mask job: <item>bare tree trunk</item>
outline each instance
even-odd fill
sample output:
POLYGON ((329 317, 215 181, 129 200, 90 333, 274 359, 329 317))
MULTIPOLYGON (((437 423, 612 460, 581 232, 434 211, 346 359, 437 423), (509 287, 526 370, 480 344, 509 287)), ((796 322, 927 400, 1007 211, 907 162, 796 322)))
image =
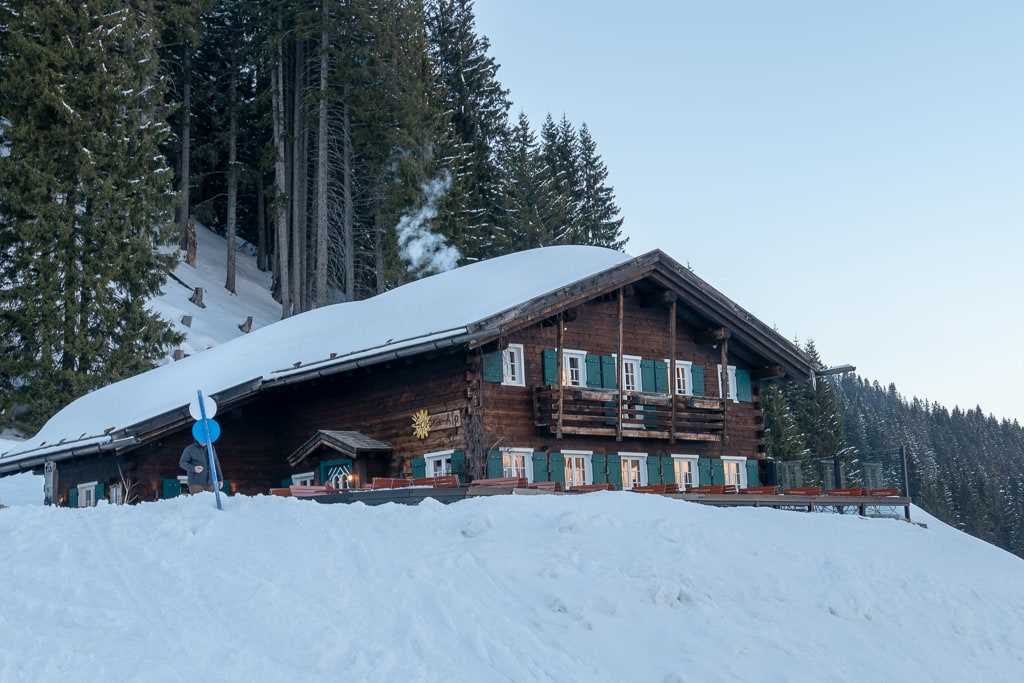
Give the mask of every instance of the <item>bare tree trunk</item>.
POLYGON ((258 168, 256 174, 257 218, 257 266, 260 271, 264 271, 268 270, 267 238, 266 229, 264 180, 262 168, 258 168))
POLYGON ((238 174, 237 153, 237 67, 234 53, 233 52, 230 67, 231 71, 229 86, 229 150, 226 229, 227 246, 226 279, 225 288, 232 293, 236 293, 236 235, 238 174))
POLYGON ((187 41, 184 47, 183 72, 183 92, 182 115, 181 149, 179 157, 180 171, 180 209, 179 220, 182 249, 186 248, 186 229, 190 216, 190 161, 191 115, 191 44, 187 41))
POLYGON ((319 80, 319 115, 317 135, 317 217, 315 255, 315 292, 311 307, 323 306, 327 301, 327 257, 328 243, 327 182, 328 151, 327 138, 328 119, 327 102, 329 34, 328 29, 328 0, 322 0, 321 6, 322 16, 319 80))
POLYGON ((351 301, 355 300, 355 254, 353 226, 352 163, 352 152, 350 132, 350 117, 347 101, 343 107, 343 229, 344 271, 346 300, 351 301))
POLYGON ((304 310, 303 292, 305 283, 302 278, 302 265, 304 246, 305 225, 303 220, 301 184, 305 171, 303 163, 301 138, 304 130, 302 105, 303 101, 303 66, 304 60, 302 39, 295 38, 294 56, 292 146, 292 230, 291 259, 291 287, 296 313, 304 310))
POLYGON ((379 211, 375 215, 375 264, 376 286, 376 293, 380 294, 385 291, 384 254, 384 234, 383 219, 379 211))
MULTIPOLYGON (((278 279, 282 308, 282 319, 291 315, 292 305, 289 272, 288 198, 286 188, 285 155, 283 71, 283 50, 279 39, 276 49, 276 62, 272 76, 273 121, 275 152, 275 193, 274 202, 276 218, 276 260, 278 271, 278 279)), ((282 22, 279 14, 278 19, 278 35, 282 35, 282 22)))

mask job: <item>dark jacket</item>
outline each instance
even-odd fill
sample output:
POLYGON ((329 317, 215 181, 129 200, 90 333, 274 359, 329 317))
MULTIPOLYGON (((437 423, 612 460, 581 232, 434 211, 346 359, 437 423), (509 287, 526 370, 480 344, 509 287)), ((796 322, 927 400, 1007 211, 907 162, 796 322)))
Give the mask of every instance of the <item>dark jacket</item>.
MULTIPOLYGON (((206 449, 196 443, 192 443, 184 449, 179 461, 179 467, 187 472, 189 485, 207 485, 211 483, 206 449), (203 471, 198 473, 194 470, 197 465, 202 466, 203 471)), ((215 452, 213 456, 217 472, 218 482, 223 482, 223 472, 215 452)))

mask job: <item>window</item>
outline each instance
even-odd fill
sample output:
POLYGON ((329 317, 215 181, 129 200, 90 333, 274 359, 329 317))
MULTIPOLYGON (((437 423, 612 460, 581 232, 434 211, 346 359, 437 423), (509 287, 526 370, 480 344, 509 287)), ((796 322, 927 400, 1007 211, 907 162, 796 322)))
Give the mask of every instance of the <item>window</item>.
POLYGON ((533 475, 531 463, 532 455, 532 450, 524 448, 503 448, 501 451, 502 459, 503 477, 510 478, 522 478, 532 483, 533 479, 533 475))
POLYGON ((624 355, 622 368, 623 378, 622 385, 625 390, 638 392, 643 391, 641 369, 640 371, 641 358, 637 356, 630 356, 624 355))
POLYGON ((313 471, 299 474, 293 474, 291 478, 292 485, 297 486, 313 486, 315 479, 315 475, 313 471))
MULTIPOLYGON (((676 372, 675 380, 673 383, 671 377, 669 377, 669 384, 674 387, 675 394, 685 396, 692 395, 692 362, 688 361, 676 360, 675 368, 676 372)), ((666 358, 665 362, 668 367, 668 372, 671 376, 672 369, 670 360, 666 358)))
POLYGON ((80 508, 91 507, 96 505, 95 493, 98 482, 95 481, 86 483, 77 485, 78 497, 78 507, 80 508))
POLYGON ((579 486, 593 483, 591 457, 592 453, 589 451, 563 451, 564 464, 564 476, 565 486, 567 489, 579 486))
POLYGON ((121 505, 123 502, 123 489, 122 484, 116 483, 109 487, 109 500, 112 505, 121 505))
POLYGON ((722 457, 724 472, 725 484, 735 486, 738 488, 747 488, 746 457, 724 456, 722 457))
POLYGON ((448 475, 452 473, 452 450, 424 454, 426 477, 438 477, 448 475))
MULTIPOLYGON (((737 390, 736 367, 729 364, 728 368, 729 400, 737 401, 737 390)), ((719 393, 721 398, 722 380, 722 366, 718 363, 717 368, 719 376, 719 393)))
POLYGON ((672 455, 675 480, 680 490, 685 490, 692 487, 699 486, 699 471, 697 466, 698 456, 680 455, 672 455))
POLYGON ((563 372, 564 384, 568 386, 586 386, 587 382, 586 369, 586 352, 574 350, 563 350, 563 372))
POLYGON ((624 490, 630 490, 637 486, 646 486, 648 482, 647 469, 647 455, 638 453, 622 453, 620 456, 622 483, 624 490))
POLYGON ((503 375, 502 384, 513 386, 525 386, 524 348, 522 344, 511 344, 502 352, 503 368, 503 375))

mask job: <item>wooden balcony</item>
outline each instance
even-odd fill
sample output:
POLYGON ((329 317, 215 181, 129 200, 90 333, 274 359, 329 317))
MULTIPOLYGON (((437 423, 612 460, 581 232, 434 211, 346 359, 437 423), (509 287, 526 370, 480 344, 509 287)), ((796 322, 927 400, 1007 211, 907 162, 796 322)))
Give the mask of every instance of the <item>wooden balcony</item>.
MULTIPOLYGON (((622 397, 621 436, 625 438, 670 440, 672 436, 679 441, 721 442, 725 426, 724 404, 721 399, 634 392, 625 392, 622 397)), ((615 437, 619 435, 619 391, 563 386, 561 425, 559 425, 559 386, 543 386, 534 388, 534 414, 536 426, 546 429, 556 436, 560 434, 615 437)))

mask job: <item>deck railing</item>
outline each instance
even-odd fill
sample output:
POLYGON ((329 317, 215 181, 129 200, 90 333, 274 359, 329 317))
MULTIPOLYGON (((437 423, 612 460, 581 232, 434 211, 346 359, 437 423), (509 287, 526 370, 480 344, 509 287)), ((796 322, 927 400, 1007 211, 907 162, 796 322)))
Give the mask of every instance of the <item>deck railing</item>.
MULTIPOLYGON (((721 441, 724 428, 724 402, 719 399, 626 391, 622 397, 621 433, 623 437, 668 440, 674 435, 675 440, 715 442, 721 441)), ((534 389, 534 413, 536 426, 548 429, 552 433, 616 437, 619 432, 619 391, 613 390, 562 386, 562 401, 561 424, 559 424, 559 386, 541 386, 534 389)))

